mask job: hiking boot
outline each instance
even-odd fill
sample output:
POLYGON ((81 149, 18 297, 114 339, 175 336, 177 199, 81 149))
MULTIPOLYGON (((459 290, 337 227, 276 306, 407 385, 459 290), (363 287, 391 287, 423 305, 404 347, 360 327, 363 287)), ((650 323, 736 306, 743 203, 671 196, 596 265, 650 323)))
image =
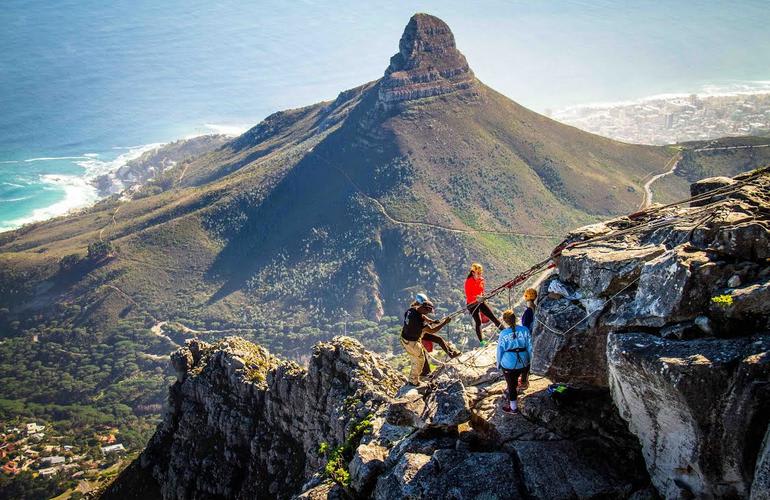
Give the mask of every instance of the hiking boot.
POLYGON ((510 405, 510 403, 505 403, 502 407, 503 412, 513 415, 518 414, 519 412, 518 408, 516 409, 512 409, 510 405))

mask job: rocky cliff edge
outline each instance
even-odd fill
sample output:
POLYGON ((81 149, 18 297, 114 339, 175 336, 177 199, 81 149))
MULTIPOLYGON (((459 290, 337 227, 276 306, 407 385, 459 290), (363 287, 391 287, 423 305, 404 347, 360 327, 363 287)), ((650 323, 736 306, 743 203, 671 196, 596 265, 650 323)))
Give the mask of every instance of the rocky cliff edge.
POLYGON ((315 347, 307 368, 275 358, 262 348, 235 337, 210 345, 194 340, 171 357, 179 379, 170 390, 170 410, 143 454, 104 495, 107 499, 161 496, 168 499, 227 498, 607 498, 769 498, 770 442, 768 424, 770 413, 770 230, 770 178, 761 172, 730 179, 710 179, 693 185, 693 195, 720 188, 688 205, 656 208, 632 219, 625 217, 577 230, 569 236, 554 273, 541 283, 534 331, 535 349, 532 383, 520 399, 521 415, 502 413, 504 383, 494 368, 494 347, 472 351, 438 369, 425 387, 404 386, 404 377, 352 339, 339 337, 315 347), (557 400, 546 390, 553 381, 565 383, 570 389, 557 400))

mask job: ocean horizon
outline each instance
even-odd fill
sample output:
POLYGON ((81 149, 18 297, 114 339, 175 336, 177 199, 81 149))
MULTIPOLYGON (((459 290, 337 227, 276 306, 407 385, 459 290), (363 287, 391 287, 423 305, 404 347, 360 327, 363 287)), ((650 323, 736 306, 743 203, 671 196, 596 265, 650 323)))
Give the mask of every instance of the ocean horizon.
POLYGON ((765 35, 766 4, 757 0, 733 4, 668 2, 633 6, 617 1, 534 4, 522 1, 467 5, 459 1, 373 4, 365 8, 353 2, 324 3, 309 1, 294 5, 190 2, 104 4, 93 1, 48 3, 9 1, 1 13, 3 51, 0 62, 0 232, 88 206, 100 198, 89 181, 166 142, 207 133, 239 134, 271 113, 334 98, 341 91, 381 77, 406 22, 416 10, 440 16, 452 26, 459 47, 480 79, 523 105, 542 113, 577 106, 615 105, 668 95, 729 95, 743 92, 770 93, 770 42, 765 35), (669 29, 671 17, 683 19, 676 32, 669 29))

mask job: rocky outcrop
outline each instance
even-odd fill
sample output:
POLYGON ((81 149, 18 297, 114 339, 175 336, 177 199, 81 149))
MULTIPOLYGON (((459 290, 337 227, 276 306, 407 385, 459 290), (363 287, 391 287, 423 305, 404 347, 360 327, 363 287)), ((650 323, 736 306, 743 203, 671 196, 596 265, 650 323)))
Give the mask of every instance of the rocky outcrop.
POLYGON ((770 415, 770 335, 732 339, 666 340, 654 335, 639 333, 611 335, 607 347, 612 393, 622 415, 629 423, 630 429, 639 437, 654 484, 663 496, 673 499, 689 493, 699 497, 747 497, 750 491, 757 453, 770 415))
POLYGON ((426 14, 416 14, 410 19, 400 40, 398 53, 393 56, 379 87, 379 102, 387 107, 395 103, 461 91, 473 96, 475 78, 465 58, 456 47, 454 37, 448 25, 436 17, 426 14))
POLYGON ((307 369, 274 357, 262 348, 236 337, 231 337, 212 345, 194 340, 173 355, 172 360, 179 381, 170 388, 170 410, 138 461, 140 466, 149 471, 159 485, 162 496, 167 499, 222 498, 287 498, 300 490, 301 485, 327 462, 319 451, 320 447, 334 448, 345 443, 357 425, 391 399, 405 380, 378 357, 368 352, 357 341, 344 337, 316 345, 307 369))
POLYGON ((585 387, 610 388, 613 401, 642 446, 645 462, 655 488, 665 498, 745 498, 762 486, 766 460, 759 447, 770 420, 770 268, 768 260, 770 249, 770 176, 766 170, 731 178, 706 179, 692 186, 692 194, 702 196, 697 203, 660 209, 583 228, 570 234, 555 273, 541 284, 534 336, 533 369, 556 380, 585 387))

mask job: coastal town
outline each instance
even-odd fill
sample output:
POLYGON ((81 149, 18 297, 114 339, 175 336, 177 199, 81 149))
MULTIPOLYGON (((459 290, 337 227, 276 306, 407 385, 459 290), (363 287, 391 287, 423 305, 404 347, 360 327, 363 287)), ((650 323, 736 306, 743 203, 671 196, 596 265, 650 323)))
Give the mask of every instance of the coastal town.
POLYGON ((128 456, 128 450, 120 441, 118 429, 105 426, 98 427, 89 439, 74 439, 56 432, 50 425, 37 421, 4 423, 0 423, 0 478, 10 479, 25 474, 38 478, 49 478, 72 492, 86 493, 96 487, 102 481, 114 475, 128 456))
POLYGON ((757 93, 720 96, 701 96, 694 94, 687 96, 664 96, 645 99, 632 103, 575 106, 550 113, 551 118, 596 134, 631 143, 663 145, 686 141, 707 140, 729 136, 765 135, 770 133, 770 93, 757 93))

